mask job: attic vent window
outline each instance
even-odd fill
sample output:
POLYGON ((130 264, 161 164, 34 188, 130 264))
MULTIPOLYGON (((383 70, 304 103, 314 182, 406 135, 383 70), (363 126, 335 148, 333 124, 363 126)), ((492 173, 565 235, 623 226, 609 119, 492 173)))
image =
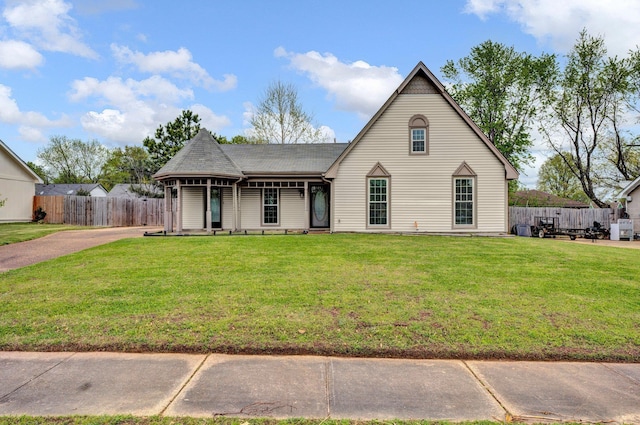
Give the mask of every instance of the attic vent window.
POLYGON ((410 154, 427 155, 428 151, 429 125, 428 119, 422 115, 414 115, 409 121, 409 148, 410 154))

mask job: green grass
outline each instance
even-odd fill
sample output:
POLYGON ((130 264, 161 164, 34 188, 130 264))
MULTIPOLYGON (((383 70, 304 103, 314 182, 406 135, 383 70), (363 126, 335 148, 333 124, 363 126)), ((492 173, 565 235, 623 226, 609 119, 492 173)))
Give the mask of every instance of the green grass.
POLYGON ((0 350, 93 350, 182 352, 266 353, 439 358, 566 359, 640 361, 640 266, 638 251, 533 238, 474 238, 336 234, 328 235, 237 236, 127 239, 0 275, 0 350))
POLYGON ((27 223, 0 223, 0 245, 5 245, 39 238, 55 232, 66 230, 71 230, 86 229, 87 227, 53 224, 27 223))

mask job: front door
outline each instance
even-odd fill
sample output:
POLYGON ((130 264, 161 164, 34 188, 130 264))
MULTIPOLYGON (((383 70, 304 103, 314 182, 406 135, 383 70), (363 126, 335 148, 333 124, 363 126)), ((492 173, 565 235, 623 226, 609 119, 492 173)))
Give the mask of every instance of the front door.
POLYGON ((211 228, 218 229, 222 228, 221 213, 221 190, 218 188, 211 188, 210 206, 211 212, 211 228))
POLYGON ((324 184, 309 184, 310 200, 310 209, 311 219, 310 224, 312 228, 326 228, 330 227, 330 223, 329 186, 324 184))

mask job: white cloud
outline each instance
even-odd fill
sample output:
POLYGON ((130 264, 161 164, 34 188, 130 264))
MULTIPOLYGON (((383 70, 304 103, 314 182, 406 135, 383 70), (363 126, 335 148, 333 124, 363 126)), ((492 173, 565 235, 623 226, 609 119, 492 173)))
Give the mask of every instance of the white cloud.
POLYGON ((187 79, 206 88, 212 88, 219 91, 227 91, 233 89, 237 86, 237 76, 230 74, 224 74, 224 80, 217 80, 211 77, 204 68, 194 62, 191 52, 185 48, 181 48, 176 51, 170 51, 172 50, 153 52, 146 54, 139 52, 135 52, 125 46, 120 46, 112 44, 111 49, 114 56, 119 62, 127 64, 133 64, 142 72, 154 74, 168 74, 178 78, 187 79))
POLYGON ((231 125, 231 122, 229 118, 225 116, 221 116, 214 113, 207 107, 201 104, 193 104, 189 109, 198 115, 201 120, 200 125, 205 128, 213 132, 220 132, 220 130, 231 125))
POLYGON ((44 142, 47 140, 45 136, 40 129, 28 126, 20 126, 18 130, 22 140, 30 142, 44 142))
POLYGON ((582 29, 586 28, 591 36, 604 36, 610 55, 626 55, 629 49, 634 49, 640 41, 640 3, 636 0, 565 0, 561 1, 553 0, 467 0, 465 11, 484 19, 491 14, 504 14, 522 26, 525 32, 530 34, 543 43, 549 43, 556 51, 565 52, 571 49, 582 29))
POLYGON ((81 34, 75 22, 69 15, 72 5, 61 0, 28 0, 17 2, 10 2, 5 8, 2 15, 12 28, 39 48, 44 50, 68 53, 88 58, 95 58, 99 57, 91 48, 81 41, 81 34))
POLYGON ((369 119, 382 105, 403 80, 396 67, 373 66, 363 61, 357 61, 349 64, 340 61, 333 55, 329 53, 321 54, 312 50, 306 53, 298 53, 288 52, 282 47, 278 47, 274 52, 274 56, 287 58, 293 68, 306 74, 313 82, 327 91, 330 98, 335 99, 336 107, 341 110, 356 112, 362 119, 369 119))
POLYGON ((11 69, 31 69, 41 65, 44 60, 41 54, 34 49, 32 45, 22 41, 12 40, 5 41, 0 41, 0 68, 11 69))
MULTIPOLYGON (((102 81, 89 77, 72 82, 72 90, 69 95, 70 99, 77 102, 92 99, 102 107, 102 111, 89 111, 82 116, 81 122, 84 129, 112 141, 126 144, 131 143, 141 143, 145 137, 152 136, 159 125, 163 125, 179 116, 182 109, 179 104, 194 97, 193 92, 189 89, 181 89, 169 81, 159 76, 153 76, 145 80, 139 81, 131 79, 123 80, 114 76, 102 81)), ((217 115, 205 106, 197 104, 189 108, 199 115, 204 126, 213 131, 218 131, 231 123, 227 117, 217 115)))
POLYGON ((34 128, 61 127, 68 126, 70 123, 66 116, 58 120, 51 120, 39 112, 29 111, 21 111, 16 101, 12 96, 12 91, 10 87, 0 84, 0 122, 10 124, 18 124, 34 128))

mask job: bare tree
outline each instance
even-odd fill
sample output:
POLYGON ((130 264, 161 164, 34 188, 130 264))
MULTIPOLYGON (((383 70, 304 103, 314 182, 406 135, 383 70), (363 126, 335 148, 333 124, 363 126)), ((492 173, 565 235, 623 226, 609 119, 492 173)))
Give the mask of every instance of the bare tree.
POLYGON ((554 96, 546 124, 539 129, 553 150, 562 158, 566 165, 579 180, 585 194, 599 207, 606 207, 601 193, 597 193, 598 183, 596 172, 606 139, 616 132, 616 124, 619 124, 620 109, 623 105, 624 69, 616 60, 608 58, 603 38, 589 36, 584 29, 567 57, 567 63, 554 96))
POLYGON ((43 169, 52 177, 54 183, 93 183, 97 182, 103 166, 106 162, 109 150, 95 139, 88 142, 84 142, 79 139, 70 139, 65 136, 53 136, 46 147, 38 151, 37 156, 43 165, 43 169))
POLYGON ((265 91, 251 120, 255 138, 257 143, 312 143, 324 141, 322 131, 312 124, 313 117, 304 111, 299 101, 296 87, 292 84, 275 81, 265 91))

